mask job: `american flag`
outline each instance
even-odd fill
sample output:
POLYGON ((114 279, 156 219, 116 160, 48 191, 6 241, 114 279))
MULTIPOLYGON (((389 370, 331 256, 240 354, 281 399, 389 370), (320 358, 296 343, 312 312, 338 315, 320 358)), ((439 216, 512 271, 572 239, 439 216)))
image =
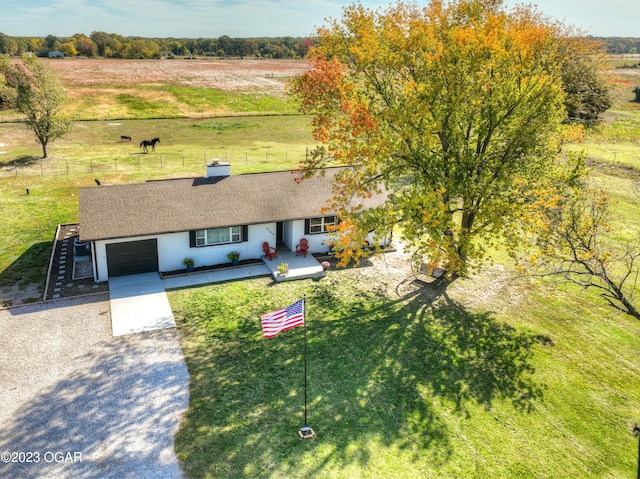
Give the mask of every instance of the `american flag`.
POLYGON ((304 300, 300 300, 283 309, 274 311, 261 315, 263 333, 265 338, 270 338, 275 336, 280 332, 299 326, 304 325, 304 300))

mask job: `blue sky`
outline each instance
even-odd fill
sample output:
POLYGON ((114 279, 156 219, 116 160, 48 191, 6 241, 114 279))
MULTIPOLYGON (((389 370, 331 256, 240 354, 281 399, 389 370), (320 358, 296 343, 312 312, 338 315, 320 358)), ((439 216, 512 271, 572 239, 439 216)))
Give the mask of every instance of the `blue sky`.
MULTIPOLYGON (((353 2, 335 0, 86 0, 0 0, 0 32, 10 36, 45 36, 50 34, 62 37, 80 33, 90 34, 93 30, 130 36, 195 38, 200 37, 214 38, 224 35, 235 37, 282 36, 306 36, 315 32, 317 27, 325 24, 325 18, 341 18, 342 7, 353 2)), ((625 36, 640 37, 640 0, 541 0, 529 2, 505 0, 507 6, 523 3, 537 4, 540 11, 552 17, 581 28, 588 34, 596 36, 625 36)), ((370 0, 361 0, 362 5, 372 8, 386 6, 389 2, 370 0)), ((425 4, 426 0, 419 0, 418 4, 425 4)))

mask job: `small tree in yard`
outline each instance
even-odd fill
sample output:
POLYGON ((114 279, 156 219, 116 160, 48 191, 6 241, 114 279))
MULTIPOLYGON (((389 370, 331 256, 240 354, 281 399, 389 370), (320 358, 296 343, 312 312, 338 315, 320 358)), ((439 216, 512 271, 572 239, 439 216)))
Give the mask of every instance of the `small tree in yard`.
POLYGON ((536 202, 543 184, 559 184, 547 180, 559 171, 556 167, 560 145, 559 129, 566 116, 564 104, 563 55, 559 48, 563 27, 550 22, 527 5, 505 11, 500 0, 454 0, 450 2, 432 1, 427 6, 399 3, 382 13, 369 11, 359 4, 345 9, 343 18, 318 31, 318 41, 311 53, 313 69, 293 81, 289 90, 300 100, 302 112, 313 114, 314 137, 323 143, 302 165, 304 172, 311 175, 314 168, 328 164, 348 166, 339 174, 331 205, 341 216, 338 250, 357 255, 347 246, 362 244, 368 231, 374 230, 386 235, 393 224, 399 224, 403 238, 421 259, 444 266, 450 273, 465 275, 471 262, 483 258, 487 245, 506 234, 514 235, 514 221, 520 217, 524 202, 536 202), (380 191, 388 192, 386 203, 376 208, 364 209, 367 196, 380 191))
POLYGON ((43 158, 48 158, 47 147, 50 142, 61 137, 72 129, 73 121, 69 119, 63 114, 62 109, 68 100, 66 90, 62 87, 54 70, 33 55, 24 55, 21 63, 13 63, 8 56, 0 56, 0 73, 4 81, 0 83, 0 95, 6 103, 25 115, 25 121, 27 125, 34 133, 42 148, 43 158))
POLYGON ((610 223, 609 199, 605 192, 587 188, 577 189, 555 201, 548 201, 543 207, 527 216, 529 226, 534 233, 533 237, 534 253, 527 262, 519 265, 530 274, 557 277, 574 284, 599 291, 602 298, 615 308, 640 320, 640 313, 634 304, 633 297, 640 268, 640 249, 637 244, 626 243, 622 248, 615 248, 610 237, 611 228, 610 223))

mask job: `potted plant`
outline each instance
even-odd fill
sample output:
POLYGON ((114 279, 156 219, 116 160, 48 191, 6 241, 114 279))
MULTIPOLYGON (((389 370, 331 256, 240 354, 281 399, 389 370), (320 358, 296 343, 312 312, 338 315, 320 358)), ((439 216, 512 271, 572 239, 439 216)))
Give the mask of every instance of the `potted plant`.
POLYGON ((227 258, 231 261, 232 265, 237 265, 239 261, 240 253, 236 251, 232 251, 227 254, 227 258))
POLYGON ((186 267, 187 268, 187 272, 192 272, 194 269, 194 263, 195 265, 194 259, 190 258, 185 258, 183 261, 183 263, 186 267))
POLYGON ((277 266, 278 271, 278 275, 281 276, 286 276, 288 272, 288 263, 282 263, 277 266))

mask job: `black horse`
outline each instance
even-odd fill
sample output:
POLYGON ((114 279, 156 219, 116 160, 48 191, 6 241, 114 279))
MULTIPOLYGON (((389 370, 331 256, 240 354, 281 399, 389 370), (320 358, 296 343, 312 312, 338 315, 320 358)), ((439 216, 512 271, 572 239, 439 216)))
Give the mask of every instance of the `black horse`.
POLYGON ((147 146, 151 146, 152 147, 152 151, 155 151, 155 145, 160 142, 160 138, 155 138, 151 140, 143 140, 140 145, 140 149, 141 147, 145 153, 148 152, 147 146))
POLYGON ((132 140, 130 136, 122 135, 121 136, 121 142, 128 141, 130 142, 132 140))

